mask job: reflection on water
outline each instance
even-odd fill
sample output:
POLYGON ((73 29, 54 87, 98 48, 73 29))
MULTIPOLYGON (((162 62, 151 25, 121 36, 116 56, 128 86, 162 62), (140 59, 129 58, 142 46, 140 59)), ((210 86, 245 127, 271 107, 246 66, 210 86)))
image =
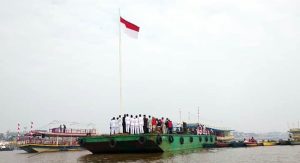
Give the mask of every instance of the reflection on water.
POLYGON ((300 163, 300 146, 271 146, 269 147, 236 148, 210 149, 209 150, 205 149, 189 150, 173 152, 159 153, 127 154, 96 154, 94 155, 87 151, 67 152, 57 152, 45 153, 29 154, 22 151, 16 151, 0 152, 0 163, 24 163, 88 163, 111 162, 159 162, 157 163, 166 162, 179 163, 183 162, 185 163, 189 162, 192 163, 196 162, 215 163, 241 163, 239 162, 246 163, 300 163))
POLYGON ((198 149, 196 150, 189 150, 172 152, 158 153, 149 153, 129 154, 90 154, 82 156, 78 159, 78 161, 83 163, 98 162, 149 162, 153 161, 158 162, 169 162, 169 161, 173 162, 177 160, 181 157, 186 157, 184 156, 192 153, 216 151, 214 150, 206 150, 198 149))

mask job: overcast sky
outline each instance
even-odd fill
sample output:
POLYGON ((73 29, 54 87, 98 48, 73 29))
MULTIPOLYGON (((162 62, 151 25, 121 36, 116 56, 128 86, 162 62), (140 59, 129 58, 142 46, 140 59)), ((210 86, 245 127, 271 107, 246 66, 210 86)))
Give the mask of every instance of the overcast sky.
POLYGON ((128 0, 124 1, 98 0, 0 0, 0 132, 16 130, 17 123, 21 123, 21 128, 29 125, 32 120, 36 127, 43 126, 54 120, 88 123, 94 123, 100 133, 108 131, 110 118, 120 113, 119 105, 118 36, 119 19, 118 8, 120 8, 122 17, 141 27, 138 40, 122 35, 124 111, 130 114, 148 114, 167 117, 179 122, 179 108, 182 112, 182 120, 197 122, 197 107, 200 111, 200 121, 216 126, 227 127, 240 131, 253 132, 286 131, 300 120, 300 8, 300 0, 181 0, 128 0))

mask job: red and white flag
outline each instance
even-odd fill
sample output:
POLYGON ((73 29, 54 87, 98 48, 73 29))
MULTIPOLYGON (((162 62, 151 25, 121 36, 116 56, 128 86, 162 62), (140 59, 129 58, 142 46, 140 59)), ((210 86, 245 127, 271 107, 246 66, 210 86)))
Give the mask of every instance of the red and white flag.
POLYGON ((120 22, 123 27, 124 27, 125 31, 125 33, 129 36, 133 38, 136 38, 137 40, 138 36, 138 35, 140 27, 139 27, 136 25, 126 20, 121 17, 120 18, 120 22))

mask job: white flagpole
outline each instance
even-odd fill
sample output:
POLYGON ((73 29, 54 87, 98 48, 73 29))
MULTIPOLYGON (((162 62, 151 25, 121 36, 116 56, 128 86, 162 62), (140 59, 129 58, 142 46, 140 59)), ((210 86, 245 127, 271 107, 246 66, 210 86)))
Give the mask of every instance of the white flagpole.
POLYGON ((120 114, 121 114, 123 110, 122 107, 123 103, 122 98, 122 64, 121 49, 121 25, 120 18, 121 16, 120 11, 120 7, 119 9, 119 78, 120 82, 119 80, 120 88, 120 114))

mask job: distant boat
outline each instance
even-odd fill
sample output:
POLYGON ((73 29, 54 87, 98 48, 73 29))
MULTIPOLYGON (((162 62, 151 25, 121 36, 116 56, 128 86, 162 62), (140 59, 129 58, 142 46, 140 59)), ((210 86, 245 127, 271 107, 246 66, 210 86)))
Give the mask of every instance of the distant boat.
POLYGON ((278 143, 275 141, 274 141, 270 140, 272 141, 269 140, 261 142, 263 143, 263 146, 274 146, 278 143))
POLYGON ((252 137, 251 139, 247 140, 244 141, 245 145, 248 147, 254 147, 258 146, 258 144, 256 140, 252 137))
POLYGON ((234 141, 230 142, 230 147, 235 147, 233 148, 241 147, 245 147, 246 146, 244 142, 242 141, 234 141))
POLYGON ((279 140, 279 145, 291 145, 290 140, 279 140))
POLYGON ((293 145, 300 145, 300 128, 292 128, 294 129, 290 129, 289 131, 290 135, 289 133, 290 139, 290 144, 293 145))
POLYGON ((216 143, 216 147, 221 148, 228 147, 230 146, 230 142, 234 139, 234 137, 232 133, 233 130, 225 129, 216 128, 206 127, 210 130, 212 130, 212 133, 216 135, 216 139, 217 139, 216 143))
POLYGON ((230 143, 229 142, 225 142, 217 141, 216 143, 216 147, 220 148, 229 147, 230 145, 230 143))
POLYGON ((300 142, 298 141, 292 141, 291 140, 290 145, 300 145, 300 142))
POLYGON ((258 146, 258 144, 253 142, 247 142, 244 144, 248 147, 254 147, 258 146))
POLYGON ((12 151, 14 149, 5 145, 0 145, 0 151, 12 151))
POLYGON ((23 144, 19 145, 19 148, 29 153, 49 152, 64 151, 72 151, 83 150, 77 142, 78 138, 82 137, 91 136, 96 134, 96 130, 94 129, 68 129, 64 130, 64 132, 59 130, 59 128, 53 128, 48 131, 42 130, 31 131, 30 133, 25 134, 25 139, 23 142, 23 144))

